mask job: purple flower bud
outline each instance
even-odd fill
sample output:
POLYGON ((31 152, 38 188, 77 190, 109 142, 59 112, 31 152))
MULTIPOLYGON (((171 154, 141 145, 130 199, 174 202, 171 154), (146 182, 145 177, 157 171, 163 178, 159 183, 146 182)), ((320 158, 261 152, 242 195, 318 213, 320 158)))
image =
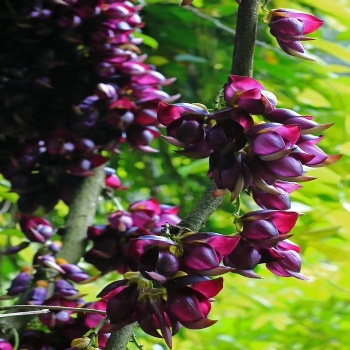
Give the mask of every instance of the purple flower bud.
POLYGON ((34 305, 42 305, 46 299, 47 293, 48 282, 43 280, 40 280, 35 282, 35 286, 30 292, 27 299, 28 299, 28 303, 34 305))
POLYGON ((65 278, 77 283, 85 283, 89 281, 90 281, 90 276, 78 266, 74 264, 70 264, 65 261, 64 259, 60 258, 56 260, 58 264, 60 269, 64 271, 64 274, 65 278))
POLYGON ((267 268, 276 275, 284 277, 295 277, 303 280, 307 279, 304 275, 300 273, 301 265, 302 262, 299 254, 300 252, 300 247, 288 240, 279 243, 275 248, 271 248, 272 252, 269 254, 277 254, 278 258, 271 262, 267 262, 266 265, 267 268))
POLYGON ((119 210, 111 214, 109 218, 109 222, 111 227, 121 232, 124 232, 133 226, 133 219, 131 214, 125 211, 123 211, 119 210))
POLYGON ((272 111, 276 107, 277 101, 275 95, 270 92, 266 91, 263 85, 253 78, 235 75, 230 75, 224 91, 224 97, 227 105, 233 107, 244 107, 248 113, 255 114, 261 114, 263 115, 272 111))
POLYGON ((33 280, 33 276, 30 269, 26 268, 23 272, 19 273, 13 280, 10 286, 7 291, 7 295, 10 296, 17 296, 28 290, 32 280, 33 280))
POLYGON ((26 241, 24 241, 15 246, 11 246, 5 249, 0 251, 0 255, 9 255, 16 254, 20 251, 26 248, 30 245, 30 242, 26 241))

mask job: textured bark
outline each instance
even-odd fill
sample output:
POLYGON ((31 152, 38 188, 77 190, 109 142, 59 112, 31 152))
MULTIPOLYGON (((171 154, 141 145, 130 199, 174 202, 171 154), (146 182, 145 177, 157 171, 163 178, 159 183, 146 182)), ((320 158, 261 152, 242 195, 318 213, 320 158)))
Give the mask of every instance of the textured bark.
POLYGON ((83 179, 75 194, 74 198, 71 204, 67 220, 63 237, 63 244, 62 249, 59 255, 70 263, 77 263, 83 255, 86 247, 86 235, 88 226, 93 224, 96 212, 97 201, 102 189, 104 180, 104 167, 95 169, 95 175, 83 179))
POLYGON ((193 209, 187 216, 187 217, 180 222, 178 226, 187 228, 191 230, 196 232, 200 230, 200 228, 204 225, 207 220, 212 214, 219 206, 224 198, 223 196, 215 197, 212 194, 216 187, 213 181, 211 184, 193 209))
POLYGON ((120 330, 111 334, 111 335, 106 346, 105 350, 125 350, 127 347, 127 345, 131 338, 138 325, 137 323, 133 323, 131 324, 126 326, 120 330))
POLYGON ((231 72, 232 74, 253 77, 253 67, 255 43, 257 33, 258 13, 260 4, 260 0, 242 0, 238 10, 237 19, 236 34, 234 44, 233 56, 231 72))

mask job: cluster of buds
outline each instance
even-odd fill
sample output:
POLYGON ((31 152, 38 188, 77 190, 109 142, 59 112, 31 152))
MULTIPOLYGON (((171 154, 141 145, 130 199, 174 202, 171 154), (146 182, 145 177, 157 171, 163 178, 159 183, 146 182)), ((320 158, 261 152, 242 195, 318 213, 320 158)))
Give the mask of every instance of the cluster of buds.
POLYGON ((29 213, 42 206, 49 212, 60 198, 69 204, 75 189, 83 177, 91 175, 93 169, 109 160, 100 154, 105 149, 118 151, 120 143, 127 142, 134 148, 151 152, 155 151, 150 145, 151 141, 160 135, 156 113, 157 103, 161 101, 174 101, 178 96, 170 96, 162 90, 163 86, 173 83, 174 79, 167 79, 152 66, 144 62, 147 55, 142 55, 138 45, 143 41, 134 37, 134 32, 143 26, 139 13, 142 7, 125 0, 107 1, 100 0, 87 3, 82 0, 70 1, 46 1, 39 4, 17 4, 12 7, 2 6, 2 32, 12 32, 11 41, 5 42, 1 58, 0 81, 0 119, 7 125, 0 131, 0 172, 12 183, 12 190, 20 194, 18 205, 21 211, 29 213))
POLYGON ((155 198, 147 200, 134 202, 129 206, 129 210, 118 210, 110 215, 108 225, 91 226, 88 230, 88 239, 92 241, 93 245, 91 249, 87 251, 84 257, 86 261, 90 263, 103 273, 115 270, 122 274, 128 271, 135 270, 137 263, 130 257, 128 252, 130 239, 148 235, 159 234, 162 226, 166 223, 176 225, 181 219, 178 217, 179 207, 165 205, 159 203, 155 198))
POLYGON ((111 323, 106 326, 106 330, 113 331, 118 330, 126 325, 137 321, 145 332, 156 337, 163 337, 170 348, 172 347, 172 335, 175 335, 184 326, 191 329, 196 329, 208 327, 216 322, 207 318, 208 314, 211 309, 211 299, 219 293, 223 286, 223 282, 222 278, 211 280, 207 277, 193 276, 181 276, 174 278, 163 284, 155 283, 151 280, 142 276, 139 272, 129 272, 124 275, 123 280, 113 282, 104 288, 98 295, 107 301, 107 315, 111 323))
POLYGON ((287 54, 308 60, 314 60, 311 56, 306 53, 302 41, 314 40, 312 38, 304 36, 311 33, 312 33, 322 26, 324 21, 310 14, 290 9, 273 9, 267 13, 266 20, 270 28, 270 33, 275 36, 279 45, 287 54))
POLYGON ((224 99, 227 107, 223 109, 210 114, 204 106, 185 104, 172 104, 160 103, 158 110, 158 119, 166 128, 168 135, 164 138, 170 143, 183 148, 179 153, 194 158, 203 158, 209 156, 209 176, 215 181, 217 189, 213 195, 222 195, 231 191, 231 199, 235 200, 244 190, 253 193, 253 197, 257 204, 265 209, 285 210, 290 208, 290 201, 289 194, 300 187, 297 183, 314 179, 306 175, 306 167, 319 167, 331 164, 341 156, 330 156, 324 153, 317 145, 323 136, 312 135, 328 129, 332 124, 317 124, 311 116, 302 116, 290 110, 276 108, 277 100, 274 94, 265 90, 264 86, 252 78, 230 75, 227 83, 224 88, 224 99), (255 122, 252 115, 261 115, 267 122, 255 122))

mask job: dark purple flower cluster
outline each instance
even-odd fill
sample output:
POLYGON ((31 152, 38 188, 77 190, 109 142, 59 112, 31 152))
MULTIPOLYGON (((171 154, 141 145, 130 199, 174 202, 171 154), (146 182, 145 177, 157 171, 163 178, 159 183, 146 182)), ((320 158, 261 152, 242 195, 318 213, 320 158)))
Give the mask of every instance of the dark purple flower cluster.
POLYGON ((231 75, 224 89, 224 97, 227 108, 215 112, 210 114, 204 106, 185 104, 172 104, 160 103, 158 109, 158 120, 166 127, 168 136, 164 137, 167 141, 183 149, 179 153, 194 158, 201 158, 209 156, 209 176, 215 181, 217 188, 214 195, 222 195, 230 191, 232 200, 236 199, 242 191, 246 190, 252 193, 254 199, 259 206, 265 209, 285 210, 290 208, 290 201, 289 194, 300 187, 297 183, 314 179, 306 175, 306 167, 318 167, 328 165, 338 160, 340 156, 328 156, 316 145, 323 137, 312 135, 328 129, 332 124, 317 124, 311 116, 302 116, 293 111, 285 109, 276 109, 277 99, 272 93, 265 90, 264 86, 253 78, 231 75), (252 115, 262 115, 267 122, 255 122, 252 115))
POLYGON ((306 53, 302 41, 313 40, 312 38, 304 36, 315 31, 323 25, 324 21, 310 14, 303 12, 290 9, 272 9, 266 16, 266 21, 268 22, 270 29, 270 33, 275 36, 279 45, 287 54, 308 60, 314 60, 311 56, 306 53))
POLYGON ((258 264, 265 263, 267 268, 276 275, 286 277, 295 277, 301 279, 306 279, 300 272, 301 266, 300 247, 288 240, 291 235, 289 233, 295 225, 299 215, 298 213, 290 211, 276 210, 261 210, 248 213, 239 218, 238 223, 241 228, 239 234, 240 240, 233 252, 224 258, 224 264, 234 268, 234 272, 250 278, 260 278, 253 270, 258 264))
POLYGON ((128 211, 118 210, 110 215, 108 225, 91 226, 88 230, 88 237, 93 243, 93 247, 85 253, 85 260, 93 265, 103 273, 115 270, 122 274, 128 271, 135 271, 137 268, 137 263, 129 254, 129 245, 130 239, 150 235, 159 234, 162 226, 166 223, 173 225, 179 223, 180 219, 177 215, 179 211, 179 207, 170 206, 159 203, 156 199, 153 198, 148 200, 140 201, 131 204, 128 211))
POLYGON ((124 275, 123 280, 113 282, 107 286, 98 295, 107 301, 107 315, 111 323, 105 330, 114 331, 118 330, 126 325, 137 321, 142 329, 147 333, 156 337, 163 337, 170 348, 172 347, 172 336, 179 332, 182 326, 192 329, 198 329, 208 327, 216 322, 207 318, 210 311, 212 298, 218 294, 223 286, 223 279, 219 278, 212 280, 207 277, 193 276, 186 275, 172 278, 166 283, 160 284, 142 276, 139 272, 129 272, 124 275))
POLYGON ((127 142, 135 148, 145 151, 155 151, 150 145, 151 140, 159 136, 156 108, 159 101, 174 101, 177 97, 171 97, 162 90, 162 86, 172 83, 175 79, 167 79, 152 66, 145 63, 146 55, 141 55, 138 45, 143 41, 134 37, 133 32, 144 25, 138 13, 142 7, 125 0, 106 1, 100 0, 88 1, 80 0, 58 1, 46 0, 39 3, 17 3, 10 7, 5 4, 0 5, 2 15, 0 35, 2 50, 0 57, 0 119, 4 125, 0 133, 0 172, 11 182, 13 191, 20 193, 19 206, 22 212, 34 212, 40 205, 50 211, 60 198, 69 203, 81 177, 90 176, 93 169, 105 163, 108 159, 101 156, 101 151, 105 149, 116 151, 122 142, 127 142))

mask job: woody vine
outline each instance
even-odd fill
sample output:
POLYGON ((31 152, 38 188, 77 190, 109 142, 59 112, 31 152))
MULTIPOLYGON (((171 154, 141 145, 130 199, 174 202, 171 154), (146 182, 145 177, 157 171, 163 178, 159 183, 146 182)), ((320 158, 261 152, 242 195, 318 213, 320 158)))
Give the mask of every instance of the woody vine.
POLYGON ((0 350, 33 349, 38 343, 56 349, 126 349, 130 338, 141 349, 133 333, 138 326, 149 335, 162 338, 168 347, 172 348, 172 338, 181 328, 198 329, 208 327, 215 323, 209 316, 213 299, 223 288, 223 275, 235 273, 250 278, 259 278, 255 268, 262 263, 276 276, 306 279, 301 270, 300 247, 289 239, 300 214, 292 210, 290 194, 301 187, 300 183, 314 180, 307 175, 307 168, 328 166, 341 157, 327 154, 318 146, 324 132, 331 124, 320 124, 311 116, 304 116, 278 105, 277 97, 253 77, 254 49, 259 9, 261 5, 270 31, 283 51, 300 59, 314 60, 305 50, 303 42, 310 39, 307 35, 318 29, 324 22, 313 15, 289 9, 269 9, 255 0, 241 0, 239 4, 231 73, 216 97, 213 107, 197 103, 178 102, 180 95, 169 96, 162 88, 175 82, 165 77, 149 64, 140 49, 141 40, 134 35, 144 24, 140 15, 143 6, 127 1, 46 0, 35 3, 1 4, 3 34, 1 39, 5 48, 1 56, 1 115, 4 127, 1 133, 0 172, 19 196, 17 219, 24 240, 16 246, 3 247, 1 253, 5 258, 31 246, 38 247, 32 265, 23 267, 2 298, 16 300, 1 316, 0 350), (117 175, 118 170, 107 166, 111 155, 119 152, 123 143, 140 152, 157 152, 151 141, 159 137, 178 148, 178 154, 194 159, 208 158, 211 185, 187 217, 180 219, 178 207, 163 204, 154 198, 133 202, 125 209, 117 202, 118 209, 110 213, 102 225, 94 222, 99 197, 114 201, 118 190, 125 190, 117 175), (231 197, 234 222, 232 235, 200 231, 202 227, 227 194, 231 197), (86 303, 77 285, 92 282, 116 270, 121 278, 111 282, 100 291, 95 302, 86 303), (58 230, 42 212, 50 213, 61 200, 70 208, 64 226, 58 230), (99 273, 91 276, 78 264, 82 260, 94 266, 99 273), (258 210, 242 212, 240 204, 242 200, 254 202, 258 210), (42 324, 34 329, 27 324, 36 316, 42 324))

